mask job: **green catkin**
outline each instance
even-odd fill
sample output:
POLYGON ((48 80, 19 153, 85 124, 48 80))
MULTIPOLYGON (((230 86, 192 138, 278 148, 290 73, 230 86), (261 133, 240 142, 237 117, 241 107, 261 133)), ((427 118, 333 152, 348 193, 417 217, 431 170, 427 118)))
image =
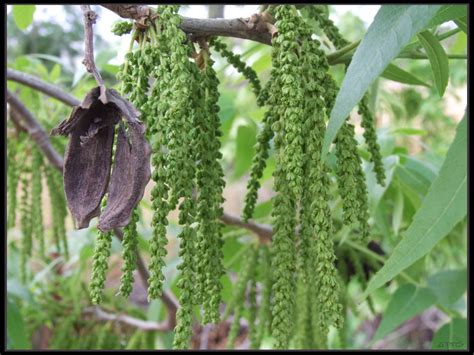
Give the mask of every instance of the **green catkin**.
MULTIPOLYGON (((169 94, 168 89, 171 85, 170 66, 170 62, 169 57, 161 54, 166 50, 165 42, 158 42, 156 50, 152 52, 152 57, 155 64, 151 74, 154 79, 154 83, 151 89, 150 98, 144 106, 143 110, 149 113, 150 117, 156 118, 151 120, 148 131, 152 132, 151 137, 152 153, 151 158, 151 162, 154 169, 151 177, 155 184, 151 192, 152 207, 153 211, 152 223, 152 237, 150 241, 150 254, 151 256, 149 268, 150 272, 148 295, 148 299, 156 299, 161 295, 164 278, 162 270, 165 265, 164 258, 167 254, 166 247, 167 242, 166 231, 166 227, 168 224, 167 215, 171 209, 167 200, 169 195, 169 186, 166 180, 167 174, 166 168, 167 162, 167 157, 165 153, 165 146, 167 138, 167 123, 164 116, 169 107, 168 100, 159 99, 162 94, 169 94)), ((161 27, 161 22, 157 21, 157 28, 161 27)))
MULTIPOLYGON (((187 349, 188 347, 192 329, 193 313, 193 301, 194 279, 195 271, 193 267, 193 254, 195 247, 193 241, 194 234, 192 229, 187 225, 177 237, 181 239, 179 256, 182 258, 182 262, 178 267, 181 275, 177 285, 181 289, 179 298, 180 306, 177 312, 176 319, 177 324, 174 330, 175 334, 173 344, 173 349, 187 349)), ((191 200, 188 200, 183 203, 183 213, 189 212, 191 200)))
POLYGON ((259 264, 261 268, 262 289, 260 306, 258 312, 259 325, 258 330, 258 334, 253 345, 255 349, 260 348, 261 343, 267 331, 270 332, 271 316, 271 298, 272 276, 271 265, 270 250, 267 245, 260 245, 259 264))
POLYGON ((38 240, 40 256, 44 258, 45 256, 44 232, 43 217, 42 212, 43 208, 42 203, 42 169, 43 159, 41 151, 35 147, 32 152, 32 178, 31 182, 32 186, 31 191, 31 208, 32 230, 32 239, 38 240))
MULTIPOLYGON (((89 287, 91 300, 93 304, 101 304, 103 297, 102 292, 105 285, 106 274, 108 269, 108 261, 111 252, 112 232, 106 232, 98 231, 94 250, 93 259, 91 279, 89 287)), ((105 199, 102 206, 105 206, 105 199)))
POLYGON ((294 341, 294 347, 297 349, 309 349, 310 347, 309 343, 311 342, 312 334, 307 332, 308 326, 308 322, 310 325, 310 313, 308 313, 308 286, 306 282, 305 277, 303 270, 298 273, 298 278, 296 294, 296 322, 295 320, 296 327, 294 341))
POLYGON ((20 262, 20 276, 23 282, 25 282, 27 277, 27 262, 32 253, 32 232, 31 205, 29 199, 29 183, 30 167, 26 165, 22 170, 20 179, 21 181, 22 192, 20 202, 20 221, 22 236, 22 242, 20 262))
POLYGON ((195 147, 197 151, 197 185, 198 191, 197 218, 200 224, 197 231, 198 237, 198 258, 197 262, 198 274, 198 286, 201 285, 204 314, 204 323, 217 323, 220 317, 219 310, 221 286, 220 278, 224 273, 222 247, 223 243, 222 239, 221 224, 219 220, 223 213, 222 204, 224 200, 222 195, 225 184, 223 178, 224 174, 219 161, 222 157, 219 151, 221 133, 219 129, 220 120, 218 114, 220 108, 217 104, 219 96, 218 89, 219 82, 212 66, 213 62, 206 51, 203 51, 205 67, 202 74, 202 86, 204 94, 204 115, 199 115, 198 109, 195 114, 201 118, 196 139, 197 143, 195 147))
POLYGON ((345 349, 347 346, 347 334, 348 330, 347 323, 347 299, 348 295, 347 292, 347 288, 342 278, 339 275, 338 279, 339 285, 339 300, 342 306, 342 313, 343 319, 342 326, 338 329, 338 333, 340 344, 340 349, 345 349))
POLYGON ((17 196, 17 189, 19 181, 20 171, 20 166, 18 162, 18 148, 19 140, 13 139, 11 138, 7 140, 7 193, 8 205, 7 209, 8 213, 7 222, 7 229, 13 228, 16 222, 17 196))
POLYGON ((258 258, 258 247, 252 244, 247 251, 242 262, 241 267, 239 271, 237 282, 234 288, 233 295, 231 299, 228 303, 224 314, 222 319, 226 319, 229 316, 231 311, 235 309, 238 305, 244 303, 245 293, 247 288, 247 284, 253 274, 256 267, 257 262, 258 258))
POLYGON ((258 339, 256 319, 257 315, 258 308, 257 303, 257 291, 256 272, 256 268, 254 271, 254 275, 251 276, 251 281, 249 289, 248 297, 249 303, 249 320, 248 318, 249 323, 248 330, 249 332, 250 348, 257 349, 257 345, 258 339))
POLYGON ((240 320, 242 312, 244 308, 245 300, 245 296, 248 284, 252 279, 254 277, 258 259, 259 249, 257 245, 252 245, 248 250, 242 262, 238 277, 237 282, 234 288, 233 295, 226 308, 223 318, 226 319, 232 310, 234 311, 232 324, 229 333, 227 343, 227 348, 233 348, 237 336, 240 329, 240 320))
MULTIPOLYGON (((368 283, 367 280, 364 269, 364 265, 365 259, 362 258, 360 254, 356 253, 352 248, 346 248, 347 256, 353 266, 355 274, 361 284, 362 289, 366 289, 368 283)), ((372 299, 369 295, 366 300, 370 311, 375 314, 374 306, 373 305, 372 299)))
POLYGON ((56 184, 53 168, 49 165, 44 165, 43 169, 47 184, 49 192, 50 200, 52 215, 51 214, 52 222, 52 235, 54 243, 56 247, 56 252, 59 253, 61 252, 61 243, 59 226, 60 216, 58 213, 58 203, 60 203, 58 200, 58 194, 59 188, 56 184))
MULTIPOLYGON (((385 186, 385 173, 383 165, 382 158, 380 151, 380 147, 377 142, 377 134, 376 134, 374 117, 367 104, 368 100, 367 94, 365 94, 358 105, 358 112, 361 116, 362 120, 361 125, 364 129, 364 136, 370 155, 370 159, 374 164, 373 171, 375 172, 377 181, 381 186, 385 186)), ((347 46, 350 42, 343 38, 338 29, 328 17, 322 8, 315 6, 310 7, 314 18, 318 21, 322 29, 337 49, 347 46)))
POLYGON ((357 143, 354 137, 354 125, 345 122, 339 131, 336 140, 336 154, 337 162, 336 171, 339 190, 343 200, 343 205, 344 223, 349 226, 359 222, 360 236, 362 240, 367 241, 369 234, 368 217, 368 211, 367 190, 361 164, 361 159, 357 152, 357 143))
POLYGON ((168 75, 171 83, 170 87, 162 87, 161 101, 169 97, 168 108, 157 118, 164 120, 168 151, 167 162, 166 180, 170 187, 169 204, 168 208, 174 208, 181 197, 179 223, 184 226, 178 237, 181 241, 179 254, 183 261, 177 268, 182 272, 178 285, 181 290, 179 299, 180 307, 177 313, 177 322, 173 344, 173 349, 184 349, 188 348, 192 328, 194 295, 195 263, 195 228, 190 226, 194 221, 194 215, 196 207, 193 199, 195 168, 195 155, 193 144, 195 134, 193 109, 193 100, 188 99, 192 97, 195 86, 189 84, 189 79, 192 75, 191 63, 188 58, 188 48, 182 44, 186 42, 186 36, 178 27, 181 21, 180 17, 177 13, 179 6, 164 6, 158 24, 164 26, 159 38, 166 42, 171 53, 168 59, 165 52, 160 59, 160 65, 169 65, 171 70, 168 75))
POLYGON ((121 282, 119 290, 119 294, 125 297, 129 297, 133 289, 134 278, 133 273, 136 267, 138 248, 138 237, 137 230, 138 214, 137 207, 133 212, 129 224, 124 229, 122 244, 123 250, 122 254, 123 260, 121 282))
POLYGON ((315 267, 314 271, 317 275, 316 287, 319 291, 317 299, 318 303, 318 329, 321 334, 322 339, 327 339, 328 330, 330 325, 334 325, 338 329, 342 324, 342 316, 341 318, 342 307, 335 296, 338 292, 337 271, 334 265, 335 259, 333 242, 331 238, 333 232, 330 209, 328 203, 328 197, 329 178, 324 176, 317 199, 313 203, 315 206, 315 222, 318 233, 315 244, 315 267))
MULTIPOLYGON (((247 184, 247 192, 245 198, 245 202, 242 217, 245 222, 252 218, 258 196, 258 191, 261 185, 260 180, 266 167, 266 161, 269 156, 270 142, 274 135, 274 131, 272 130, 272 126, 275 120, 274 117, 270 111, 266 111, 263 118, 261 131, 257 134, 257 142, 255 146, 256 151, 252 161, 250 172, 250 178, 247 184)), ((273 89, 272 86, 274 81, 273 79, 276 72, 274 69, 272 75, 267 83, 257 98, 257 102, 259 106, 263 106, 269 98, 269 91, 273 89)))
POLYGON ((274 198, 272 215, 274 230, 272 241, 272 268, 274 279, 272 290, 273 297, 272 312, 272 334, 275 340, 275 348, 279 349, 288 348, 293 323, 296 255, 295 237, 297 201, 302 191, 303 163, 303 138, 304 134, 302 122, 304 102, 304 91, 299 83, 304 82, 302 68, 299 67, 299 52, 296 9, 292 6, 279 6, 275 12, 276 24, 279 30, 278 37, 273 41, 272 54, 272 62, 274 67, 271 74, 274 79, 273 85, 280 90, 272 90, 267 103, 272 107, 271 112, 276 118, 271 128, 275 131, 276 167, 274 173, 274 189, 277 194, 274 198))
POLYGON ((269 156, 270 142, 274 134, 271 128, 272 119, 268 110, 264 115, 263 122, 262 121, 263 126, 257 137, 256 152, 253 158, 250 174, 250 178, 247 184, 247 193, 245 197, 245 204, 243 212, 243 220, 246 221, 252 217, 258 196, 258 190, 260 187, 260 180, 263 175, 263 172, 266 166, 266 160, 269 156))
POLYGON ((370 159, 374 164, 373 171, 375 172, 377 181, 381 186, 385 186, 385 173, 379 144, 377 142, 377 135, 375 129, 374 117, 367 104, 367 95, 365 95, 360 102, 358 106, 359 108, 358 112, 361 116, 362 120, 361 125, 364 129, 363 135, 367 144, 370 155, 370 159))
POLYGON ((240 321, 241 315, 243 308, 243 304, 239 304, 235 307, 234 311, 234 315, 229 332, 227 342, 226 348, 229 349, 233 349, 235 345, 235 341, 238 335, 240 328, 240 321))
POLYGON ((65 223, 65 220, 67 216, 67 209, 65 196, 64 192, 62 175, 57 171, 53 171, 53 177, 55 180, 55 184, 58 188, 55 199, 56 203, 57 216, 57 224, 56 228, 62 245, 63 254, 66 259, 69 259, 69 251, 67 241, 67 235, 65 223))
POLYGON ((255 95, 258 97, 261 90, 261 85, 256 72, 242 60, 240 55, 234 53, 228 49, 227 45, 218 39, 219 38, 213 37, 209 43, 212 47, 222 55, 222 57, 226 58, 229 64, 233 65, 239 73, 243 74, 244 76, 249 82, 255 95))

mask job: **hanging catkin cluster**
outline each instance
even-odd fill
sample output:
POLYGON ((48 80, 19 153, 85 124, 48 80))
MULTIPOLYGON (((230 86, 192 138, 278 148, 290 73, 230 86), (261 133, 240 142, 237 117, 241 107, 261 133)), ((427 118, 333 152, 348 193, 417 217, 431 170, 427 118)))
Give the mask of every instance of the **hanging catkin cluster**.
MULTIPOLYGON (((197 54, 179 27, 181 19, 177 13, 180 6, 160 6, 155 21, 151 21, 145 30, 135 29, 132 33, 131 51, 127 55, 120 75, 123 91, 140 111, 147 128, 146 134, 152 145, 152 178, 155 183, 151 193, 153 214, 152 221, 153 234, 150 243, 150 274, 148 295, 151 300, 161 295, 164 278, 162 273, 167 242, 166 231, 168 213, 179 206, 179 224, 183 227, 179 235, 181 263, 178 267, 180 274, 178 285, 180 292, 174 341, 174 348, 180 349, 187 348, 191 333, 194 305, 202 305, 203 323, 218 323, 221 287, 220 278, 224 272, 222 261, 222 233, 219 219, 223 212, 222 208, 224 183, 221 165, 219 118, 218 94, 218 81, 206 42, 201 42, 201 50, 197 54), (133 51, 133 40, 138 42, 138 49, 133 51)), ((125 272, 122 283, 130 278, 125 272)), ((124 264, 124 273, 129 267, 124 264)), ((127 285, 121 288, 126 293, 127 285)))
POLYGON ((270 333, 271 313, 270 304, 272 282, 271 261, 270 250, 266 244, 255 245, 251 244, 248 248, 242 260, 241 267, 238 274, 237 281, 234 287, 232 297, 228 303, 223 318, 226 319, 233 312, 233 317, 227 341, 227 348, 233 348, 238 334, 240 330, 240 321, 246 310, 249 327, 250 348, 259 349, 264 336, 270 333), (259 301, 257 298, 257 287, 261 290, 259 301))
MULTIPOLYGON (((326 127, 326 121, 333 107, 338 88, 328 71, 329 67, 319 42, 311 38, 312 31, 299 14, 294 6, 278 6, 274 12, 278 33, 272 42, 272 71, 267 86, 261 91, 259 103, 268 105, 263 128, 257 140, 256 153, 252 165, 243 215, 244 220, 251 218, 257 198, 259 183, 268 153, 270 142, 274 135, 276 166, 274 173, 274 189, 277 194, 274 198, 272 212, 274 232, 272 243, 272 334, 275 339, 277 348, 287 348, 293 338, 293 346, 301 348, 327 348, 327 336, 331 325, 342 329, 344 321, 344 291, 335 264, 333 238, 334 232, 329 202, 330 181, 328 168, 321 160, 322 142, 326 127), (294 328, 295 316, 299 325, 294 328)), ((358 225, 358 236, 366 242, 369 235, 367 189, 355 138, 354 126, 346 122, 340 130, 336 140, 336 178, 343 201, 343 222, 349 226, 358 225)), ((347 44, 331 21, 323 16, 323 12, 319 13, 321 26, 337 48, 347 44)), ((381 159, 377 144, 367 141, 373 160, 381 159)), ((366 131, 372 130, 365 122, 366 131)), ((378 170, 382 163, 375 163, 378 170)))
MULTIPOLYGON (((26 282, 31 275, 28 274, 28 262, 33 255, 47 261, 52 254, 52 250, 47 250, 47 238, 52 237, 58 254, 62 253, 68 259, 68 249, 66 236, 65 221, 67 213, 62 186, 61 174, 44 160, 43 153, 33 141, 27 139, 27 133, 23 131, 18 131, 13 135, 8 123, 7 158, 7 230, 18 226, 21 232, 20 257, 20 273, 22 281, 26 282), (45 208, 43 201, 44 189, 43 191, 43 180, 46 180, 51 207, 45 208), (45 229, 44 220, 45 216, 44 210, 51 211, 52 226, 47 232, 45 229)), ((56 150, 62 151, 64 147, 58 146, 57 141, 53 141, 56 150)))
MULTIPOLYGON (((370 159, 374 165, 373 170, 376 174, 377 182, 384 187, 385 174, 379 146, 377 142, 377 137, 375 127, 374 117, 368 106, 368 96, 366 93, 358 105, 359 108, 358 113, 361 115, 362 121, 361 125, 364 129, 364 137, 370 153, 370 159)), ((328 17, 323 8, 319 6, 309 6, 310 12, 312 16, 317 21, 324 32, 337 49, 339 49, 350 44, 340 33, 338 28, 335 25, 328 17)))

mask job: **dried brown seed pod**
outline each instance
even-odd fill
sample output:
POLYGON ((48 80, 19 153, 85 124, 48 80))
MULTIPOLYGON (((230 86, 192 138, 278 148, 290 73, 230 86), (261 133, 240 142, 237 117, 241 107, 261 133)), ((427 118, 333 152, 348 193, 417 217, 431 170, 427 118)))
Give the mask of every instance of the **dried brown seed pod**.
POLYGON ((145 187, 149 180, 151 175, 150 165, 149 163, 151 150, 144 137, 144 126, 138 123, 128 122, 128 137, 122 124, 120 124, 118 136, 114 167, 109 185, 109 193, 106 207, 99 219, 98 229, 105 231, 118 227, 123 227, 128 224, 133 210, 143 196, 145 187))
POLYGON ((150 148, 144 137, 144 127, 138 118, 140 114, 131 103, 124 99, 114 89, 106 89, 105 99, 100 97, 100 88, 96 87, 89 92, 80 106, 74 107, 70 117, 53 130, 51 134, 70 135, 70 140, 66 151, 63 174, 65 191, 68 206, 76 222, 76 228, 80 229, 88 227, 90 220, 100 214, 100 203, 107 190, 110 174, 114 133, 114 127, 123 117, 130 127, 131 141, 119 137, 117 148, 116 165, 112 178, 111 194, 106 207, 107 215, 101 219, 102 230, 107 230, 124 225, 124 221, 128 222, 131 212, 143 196, 144 189, 150 177, 150 148), (117 192, 121 189, 125 192, 126 198, 117 198, 117 192), (125 174, 128 178, 124 178, 120 175, 125 174))

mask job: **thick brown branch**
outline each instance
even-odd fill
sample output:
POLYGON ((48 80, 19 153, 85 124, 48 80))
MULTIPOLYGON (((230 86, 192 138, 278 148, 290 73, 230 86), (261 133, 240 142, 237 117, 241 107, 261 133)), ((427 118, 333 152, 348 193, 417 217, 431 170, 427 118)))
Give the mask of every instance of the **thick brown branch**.
MULTIPOLYGON (((183 17, 181 25, 182 30, 193 37, 223 36, 247 39, 269 45, 271 45, 272 36, 267 25, 259 14, 255 14, 248 18, 230 19, 199 19, 183 17)), ((142 22, 150 13, 150 8, 144 5, 101 4, 102 6, 114 12, 123 18, 127 18, 142 22)))
POLYGON ((11 115, 12 119, 16 119, 20 115, 23 119, 23 123, 32 139, 35 141, 38 146, 44 153, 52 165, 61 170, 63 166, 63 160, 51 144, 48 136, 30 112, 16 96, 7 89, 7 101, 10 105, 11 109, 15 111, 18 115, 11 115))
POLYGON ((38 78, 34 76, 8 68, 7 71, 7 80, 14 81, 32 88, 48 95, 59 100, 67 105, 72 106, 77 106, 81 103, 79 100, 65 92, 60 88, 54 85, 44 82, 38 78))

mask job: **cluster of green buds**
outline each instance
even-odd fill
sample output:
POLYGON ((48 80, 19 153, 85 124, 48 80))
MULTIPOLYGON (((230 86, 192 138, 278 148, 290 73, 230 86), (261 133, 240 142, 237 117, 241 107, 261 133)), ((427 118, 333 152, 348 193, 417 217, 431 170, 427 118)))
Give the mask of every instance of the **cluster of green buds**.
POLYGON ((120 36, 127 34, 131 32, 133 28, 133 23, 129 21, 119 21, 115 23, 114 23, 111 30, 115 35, 120 36))

